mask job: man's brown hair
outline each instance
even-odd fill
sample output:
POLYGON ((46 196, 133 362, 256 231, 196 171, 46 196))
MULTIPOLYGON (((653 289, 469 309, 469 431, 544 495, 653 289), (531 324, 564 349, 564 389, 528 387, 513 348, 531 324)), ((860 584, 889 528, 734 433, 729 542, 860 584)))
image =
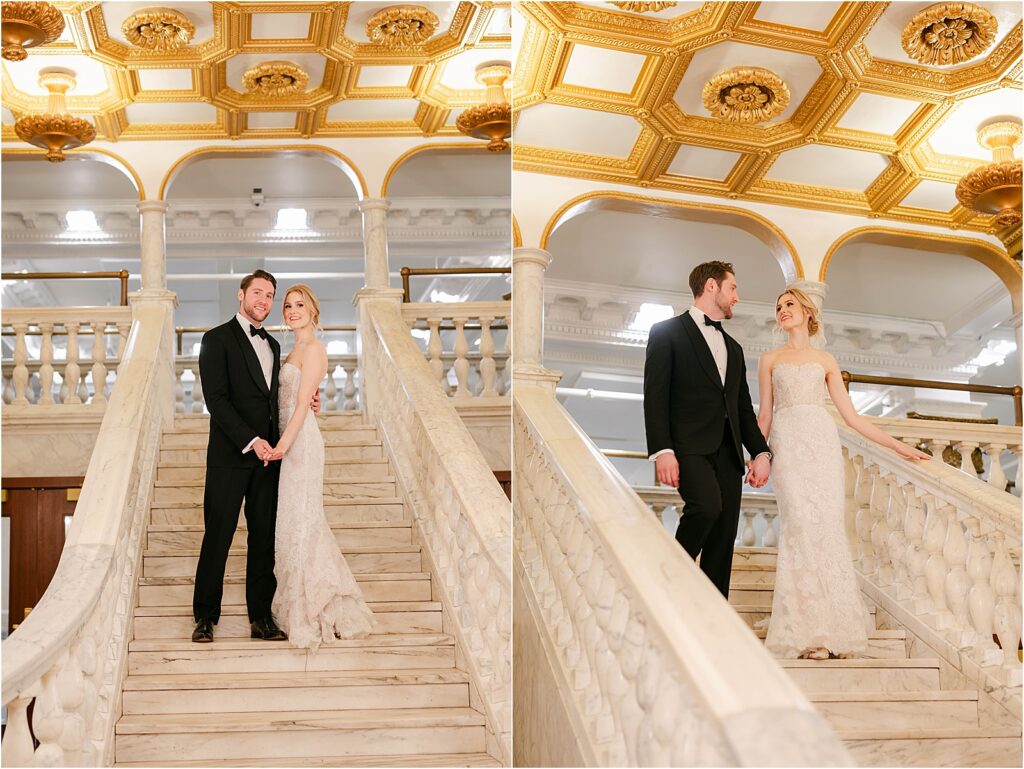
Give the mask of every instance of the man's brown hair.
POLYGON ((257 269, 252 273, 243 278, 240 284, 241 291, 245 292, 253 280, 257 278, 263 279, 269 281, 276 292, 277 282, 272 274, 261 269, 257 269))
POLYGON ((703 294, 706 283, 709 278, 714 280, 720 287, 727 274, 735 274, 732 264, 720 261, 711 261, 697 265, 691 272, 689 276, 689 285, 694 298, 698 298, 703 294))

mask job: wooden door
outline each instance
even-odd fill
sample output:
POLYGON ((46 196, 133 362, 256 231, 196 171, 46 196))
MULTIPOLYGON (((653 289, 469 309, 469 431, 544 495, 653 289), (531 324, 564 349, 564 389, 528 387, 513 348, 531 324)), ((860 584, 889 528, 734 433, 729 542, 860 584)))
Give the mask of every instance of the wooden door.
POLYGON ((83 477, 46 477, 42 478, 4 478, 2 516, 9 519, 9 561, 8 565, 9 611, 7 633, 11 632, 38 602, 48 586, 56 570, 65 541, 66 526, 73 514, 83 477))

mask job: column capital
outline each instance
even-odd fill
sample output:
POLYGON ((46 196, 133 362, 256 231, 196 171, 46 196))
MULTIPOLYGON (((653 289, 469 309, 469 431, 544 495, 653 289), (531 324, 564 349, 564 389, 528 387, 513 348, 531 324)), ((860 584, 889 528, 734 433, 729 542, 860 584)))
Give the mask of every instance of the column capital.
POLYGON ((388 210, 391 204, 389 200, 382 198, 363 198, 357 202, 357 206, 360 211, 363 212, 370 210, 388 210))
POLYGON ((545 271, 552 261, 552 255, 547 251, 543 249, 531 247, 516 247, 513 251, 512 259, 513 267, 518 264, 539 264, 545 271))
POLYGON ((144 213, 155 212, 166 213, 170 205, 165 200, 156 200, 148 199, 140 201, 136 204, 139 212, 144 213))
POLYGON ((404 290, 396 288, 376 288, 365 287, 358 289, 354 294, 352 303, 356 306, 360 305, 363 301, 372 300, 386 300, 401 304, 404 297, 404 290))
POLYGON ((820 310, 828 291, 828 286, 825 282, 800 279, 789 284, 787 288, 795 288, 800 290, 807 294, 815 303, 820 310))

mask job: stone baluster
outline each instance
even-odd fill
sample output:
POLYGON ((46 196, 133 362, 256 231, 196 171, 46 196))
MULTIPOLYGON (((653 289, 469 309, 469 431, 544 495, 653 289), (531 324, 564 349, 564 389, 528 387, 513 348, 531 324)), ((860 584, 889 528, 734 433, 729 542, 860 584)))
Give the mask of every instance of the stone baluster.
POLYGON ((480 347, 481 359, 479 368, 480 372, 481 386, 480 396, 485 397, 491 397, 499 395, 494 384, 496 369, 494 358, 494 343, 491 328, 494 317, 480 317, 481 329, 481 342, 480 347))
POLYGON ((876 569, 877 581, 880 586, 887 587, 893 584, 893 568, 887 548, 890 529, 888 521, 890 509, 893 503, 893 489, 894 483, 892 474, 879 472, 875 477, 871 499, 872 524, 870 533, 873 552, 876 556, 876 569))
POLYGON ((959 441, 954 446, 955 450, 960 453, 961 457, 960 469, 973 477, 977 477, 971 456, 974 449, 980 445, 975 442, 959 441))
POLYGON ((775 528, 775 522, 778 517, 778 508, 768 506, 761 512, 765 521, 765 526, 762 545, 767 548, 773 548, 778 546, 778 534, 775 528))
POLYGON ((948 568, 943 554, 949 522, 948 511, 946 505, 940 505, 935 499, 929 499, 926 503, 927 508, 924 539, 925 547, 929 555, 925 565, 925 576, 931 601, 931 610, 929 614, 930 623, 936 630, 947 630, 952 622, 952 615, 946 603, 945 592, 945 579, 948 572, 948 568))
POLYGON ((1019 444, 1010 447, 1016 459, 1017 465, 1014 483, 1014 489, 1018 495, 1024 495, 1024 489, 1022 489, 1022 482, 1024 482, 1024 447, 1019 444))
POLYGON ((27 364, 28 360, 28 355, 25 335, 28 328, 28 323, 12 323, 16 336, 14 352, 14 371, 12 377, 15 393, 12 403, 16 405, 28 405, 29 401, 26 395, 29 376, 27 364))
POLYGON ((123 322, 123 321, 116 324, 118 335, 118 342, 116 355, 118 363, 118 368, 123 359, 129 333, 131 326, 130 322, 123 322))
POLYGON ((965 522, 969 535, 969 541, 966 562, 966 571, 971 584, 967 597, 967 607, 973 632, 973 643, 972 656, 983 666, 998 665, 1003 658, 993 640, 993 622, 995 603, 995 593, 991 583, 992 569, 992 559, 989 549, 989 540, 981 534, 981 523, 978 518, 968 517, 965 522))
POLYGON ((203 413, 204 405, 204 397, 202 387, 200 368, 197 361, 192 370, 194 374, 194 381, 192 391, 192 398, 191 409, 192 413, 199 414, 203 413))
POLYGON ((78 384, 80 376, 78 335, 79 325, 78 321, 67 321, 65 325, 68 333, 67 348, 63 393, 67 389, 62 402, 66 404, 77 404, 82 402, 78 392, 78 384))
POLYGON ((495 358, 496 370, 496 389, 499 396, 504 396, 507 392, 507 357, 495 358))
POLYGON ((946 508, 948 516, 948 522, 943 551, 943 557, 947 570, 945 581, 945 601, 952 615, 953 636, 958 647, 973 643, 973 637, 966 631, 970 628, 967 601, 971 582, 966 569, 968 550, 968 542, 963 526, 957 519, 955 509, 950 506, 946 508))
POLYGON ((337 366, 329 363, 324 393, 322 411, 333 411, 337 410, 337 403, 338 389, 335 380, 335 373, 337 366))
POLYGON ((858 481, 856 499, 858 503, 858 509, 856 515, 856 530, 860 544, 860 556, 859 563, 861 571, 866 574, 872 574, 877 570, 878 560, 874 552, 871 537, 872 526, 873 522, 871 505, 874 485, 879 471, 877 466, 872 465, 864 467, 858 481))
POLYGON ((107 399, 106 392, 107 369, 106 362, 106 340, 105 335, 106 325, 105 321, 96 321, 92 324, 94 335, 91 358, 93 362, 91 370, 94 391, 92 401, 94 405, 104 405, 107 399))
POLYGON ((32 765, 35 747, 28 715, 28 708, 34 697, 34 692, 29 691, 14 699, 7 704, 7 721, 2 743, 2 765, 10 767, 26 767, 32 765))
POLYGON ((86 726, 80 709, 85 699, 85 680, 78 659, 79 642, 72 645, 66 663, 60 666, 57 677, 57 689, 64 718, 64 725, 58 742, 64 753, 65 764, 69 766, 83 766, 81 759, 86 737, 86 726))
POLYGON ((756 534, 754 526, 754 521, 757 511, 748 507, 741 510, 741 514, 743 518, 740 535, 740 545, 746 547, 752 547, 756 545, 756 534))
POLYGON ((348 411, 355 410, 357 406, 356 396, 357 392, 355 381, 356 367, 356 362, 349 364, 343 364, 343 368, 345 375, 345 380, 343 392, 344 398, 342 409, 348 411))
POLYGON ((990 461, 989 466, 988 483, 1001 491, 1006 489, 1006 478, 1001 463, 1001 457, 1002 453, 1006 448, 1005 444, 993 443, 987 443, 981 447, 984 452, 988 456, 990 461))
POLYGON ((888 532, 885 543, 890 567, 890 583, 899 598, 900 591, 905 589, 908 582, 908 574, 905 560, 906 550, 906 536, 902 526, 906 515, 906 498, 908 487, 900 482, 896 475, 889 475, 889 482, 890 502, 886 517, 888 532))
POLYGON ((41 322, 39 326, 42 336, 40 352, 40 366, 39 370, 40 392, 37 403, 41 405, 50 405, 54 403, 53 395, 54 373, 53 363, 54 359, 53 336, 54 324, 50 322, 41 322))
POLYGON ((65 762, 64 750, 59 743, 64 727, 64 714, 57 686, 57 670, 66 662, 67 650, 57 664, 43 675, 41 683, 41 690, 36 699, 33 711, 32 725, 35 738, 40 743, 36 750, 33 760, 35 766, 63 766, 65 762))
POLYGON ((11 371, 11 376, 8 376, 7 372, 4 372, 3 377, 2 399, 4 404, 7 405, 11 404, 14 400, 15 394, 13 383, 13 371, 11 371))
POLYGON ((1015 685, 1020 685, 1020 667, 1018 659, 1018 650, 1021 638, 1021 610, 1018 599, 1019 575, 1007 548, 1004 535, 1000 532, 994 532, 991 538, 996 542, 991 573, 991 579, 996 598, 993 616, 993 626, 1002 651, 1002 664, 1015 671, 1015 685))
POLYGON ((431 371, 438 382, 447 390, 444 381, 445 367, 442 358, 443 350, 440 331, 441 318, 429 318, 427 320, 430 330, 428 345, 429 363, 431 371))
POLYGON ((908 487, 906 499, 906 512, 904 518, 904 531, 906 539, 906 550, 904 559, 906 564, 908 584, 908 598, 914 602, 914 612, 919 613, 928 606, 928 594, 925 570, 928 554, 924 546, 924 537, 926 518, 923 500, 914 494, 912 489, 908 487))
POLYGON ((945 461, 943 455, 944 451, 949 444, 947 440, 939 438, 932 438, 925 441, 927 448, 934 458, 945 461))
POLYGON ((84 403, 89 400, 89 393, 87 384, 87 380, 89 372, 87 369, 82 369, 80 373, 79 385, 78 386, 77 391, 80 402, 84 403))
POLYGON ((176 365, 175 402, 175 413, 185 413, 185 407, 184 400, 185 394, 183 376, 185 368, 180 363, 176 365))
POLYGON ((472 393, 470 389, 469 375, 470 365, 467 357, 468 351, 468 343, 464 328, 467 318, 453 318, 456 336, 454 348, 455 356, 454 370, 456 374, 457 386, 454 398, 466 398, 471 397, 472 393))

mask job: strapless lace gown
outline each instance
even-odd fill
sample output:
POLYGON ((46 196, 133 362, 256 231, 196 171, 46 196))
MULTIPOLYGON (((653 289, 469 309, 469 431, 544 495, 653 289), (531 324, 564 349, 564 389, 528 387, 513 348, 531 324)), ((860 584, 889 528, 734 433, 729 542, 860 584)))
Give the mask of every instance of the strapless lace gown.
POLYGON ((771 475, 779 510, 780 534, 773 602, 766 642, 767 649, 778 658, 795 658, 808 648, 823 647, 834 653, 860 654, 867 647, 866 615, 857 585, 844 519, 844 472, 840 442, 832 415, 824 408, 825 371, 821 363, 811 362, 800 364, 777 364, 772 371, 774 409, 769 443, 774 455, 771 475))
MULTIPOLYGON (((315 415, 308 408, 302 427, 294 443, 281 462, 275 540, 277 589, 273 602, 273 615, 294 646, 315 650, 323 641, 364 636, 373 630, 376 621, 341 553, 325 517, 323 502, 324 445, 315 415)), ((300 368, 286 362, 280 369, 279 407, 281 429, 283 433, 294 409, 301 376, 300 368)))

